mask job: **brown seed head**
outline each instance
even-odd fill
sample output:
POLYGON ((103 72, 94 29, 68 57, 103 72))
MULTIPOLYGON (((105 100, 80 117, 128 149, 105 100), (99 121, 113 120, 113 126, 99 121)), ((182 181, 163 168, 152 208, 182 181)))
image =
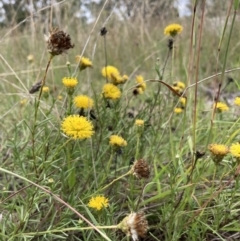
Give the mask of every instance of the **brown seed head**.
POLYGON ((146 235, 148 228, 148 223, 145 216, 143 212, 138 212, 140 213, 132 213, 130 214, 122 220, 122 221, 118 226, 118 228, 122 230, 127 236, 131 236, 133 240, 133 241, 137 241, 139 240, 138 237, 144 238, 146 235))
POLYGON ((49 36, 45 36, 47 44, 47 48, 49 53, 54 56, 57 55, 59 55, 67 51, 68 49, 73 48, 74 48, 74 44, 71 44, 71 40, 70 36, 57 28, 52 28, 52 29, 49 34, 49 36))
POLYGON ((150 174, 150 168, 148 164, 144 159, 140 159, 140 160, 135 161, 132 167, 133 175, 134 175, 138 178, 140 179, 143 178, 149 178, 150 174))

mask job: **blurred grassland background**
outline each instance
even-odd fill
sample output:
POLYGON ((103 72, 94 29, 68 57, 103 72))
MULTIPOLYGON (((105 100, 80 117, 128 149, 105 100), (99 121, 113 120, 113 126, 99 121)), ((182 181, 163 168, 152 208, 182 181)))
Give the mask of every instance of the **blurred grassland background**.
MULTIPOLYGON (((174 52, 174 62, 170 59, 167 63, 163 78, 164 82, 171 86, 177 80, 189 85, 220 72, 240 67, 240 54, 239 7, 232 28, 235 1, 211 0, 186 2, 186 15, 179 17, 179 8, 185 1, 150 0, 120 1, 78 1, 16 0, 11 2, 1 0, 1 5, 0 52, 0 154, 2 161, 0 166, 41 185, 60 197, 89 219, 96 225, 109 225, 118 223, 129 212, 142 210, 146 213, 150 228, 146 237, 138 240, 240 240, 239 209, 239 179, 233 180, 230 187, 225 189, 224 185, 232 178, 237 168, 232 163, 231 157, 227 157, 221 166, 216 166, 211 159, 206 146, 212 142, 228 144, 239 141, 239 109, 231 109, 228 114, 222 113, 212 118, 212 106, 222 78, 222 86, 227 85, 219 99, 233 106, 233 98, 239 95, 239 70, 216 76, 199 84, 198 88, 197 105, 198 110, 194 112, 194 87, 187 91, 188 102, 185 112, 178 115, 172 112, 178 100, 165 86, 161 87, 160 97, 154 102, 159 83, 147 82, 147 88, 143 95, 132 96, 132 88, 136 85, 135 76, 142 75, 145 80, 153 79, 160 80, 154 68, 162 69, 167 57, 169 37, 164 35, 164 29, 168 24, 177 23, 183 25, 183 32, 176 37, 174 52), (64 147, 58 153, 54 152, 63 145, 65 137, 59 134, 60 123, 65 114, 66 108, 64 100, 66 93, 61 79, 70 75, 66 64, 69 60, 74 72, 76 65, 75 56, 80 55, 86 46, 83 55, 93 61, 93 67, 82 71, 78 77, 79 84, 75 93, 88 95, 95 99, 97 107, 97 118, 106 117, 101 120, 102 126, 95 123, 96 138, 91 142, 78 143, 73 148, 73 160, 77 160, 76 169, 78 173, 77 184, 73 189, 69 189, 64 147), (64 99, 53 104, 50 100, 41 103, 39 131, 33 137, 31 126, 36 106, 34 103, 39 94, 29 94, 29 90, 34 83, 42 79, 49 57, 44 39, 52 25, 58 27, 70 35, 75 47, 64 54, 54 57, 47 75, 46 82, 54 102, 61 94, 64 99), (136 135, 132 127, 136 118, 150 120, 141 140, 139 155, 148 161, 151 168, 151 179, 142 182, 133 178, 122 180, 109 189, 103 192, 110 200, 110 207, 99 214, 86 207, 89 199, 105 185, 128 170, 136 151, 136 135), (104 109, 101 97, 102 87, 106 81, 100 73, 106 63, 117 67, 121 73, 129 75, 129 79, 122 89, 123 94, 120 103, 114 105, 116 112, 104 109), (102 171, 111 154, 108 144, 109 133, 121 133, 128 140, 128 146, 119 154, 118 159, 109 170, 102 171), (32 163, 32 143, 34 139, 37 144, 35 160, 39 167, 37 176, 32 163), (201 160, 193 166, 194 150, 204 154, 201 160), (106 27, 108 32, 105 38, 99 35, 101 27, 106 27), (28 55, 33 55, 34 61, 28 61, 28 55), (27 99, 27 105, 20 104, 23 99, 27 99), (221 49, 217 48, 222 37, 221 49), (201 26, 203 28, 201 38, 199 35, 201 26), (194 31, 190 30, 194 20, 194 31), (226 30, 223 35, 224 26, 227 21, 226 30), (92 159, 97 166, 92 167, 92 159), (115 129, 108 132, 109 126, 115 129), (202 47, 198 50, 199 40, 202 47), (226 67, 223 66, 227 55, 226 67), (98 134, 99 129, 106 131, 98 134), (87 11, 87 15, 83 15, 83 10, 87 11), (215 124, 211 129, 211 120, 215 124), (51 177, 54 183, 48 182, 51 177), (155 109, 151 113, 151 105, 155 109), (134 120, 128 117, 134 115, 134 120), (200 60, 197 67, 198 55, 200 60)), ((0 186, 1 240, 108 240, 93 231, 60 231, 65 228, 85 226, 76 215, 49 195, 33 186, 26 188, 29 183, 2 173, 0 186), (47 230, 58 230, 58 234, 47 230), (47 232, 39 236, 40 231, 47 232), (18 191, 25 187, 25 191, 18 191)), ((105 234, 112 240, 131 240, 122 233, 109 230, 105 234)))

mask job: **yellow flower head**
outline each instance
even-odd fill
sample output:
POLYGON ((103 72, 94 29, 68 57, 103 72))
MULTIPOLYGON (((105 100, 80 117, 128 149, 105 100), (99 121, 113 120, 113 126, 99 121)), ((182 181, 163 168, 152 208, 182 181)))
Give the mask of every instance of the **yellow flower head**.
POLYGON ((215 108, 220 112, 228 111, 229 109, 229 108, 226 104, 221 102, 218 102, 214 104, 214 108, 215 108))
POLYGON ((58 100, 62 100, 63 99, 62 95, 58 95, 57 98, 58 100))
POLYGON ((90 109, 93 107, 94 103, 93 99, 92 99, 89 97, 85 95, 78 95, 80 96, 76 96, 74 99, 74 103, 77 108, 90 109))
POLYGON ((64 77, 62 80, 64 86, 68 88, 74 88, 78 83, 77 79, 75 78, 68 77, 64 77))
POLYGON ((80 55, 78 55, 74 58, 76 58, 76 62, 80 64, 79 65, 80 70, 83 70, 88 67, 92 67, 92 63, 88 58, 82 57, 82 59, 80 55))
POLYGON ((109 144, 116 147, 122 147, 127 146, 127 142, 120 136, 116 135, 111 135, 110 138, 109 144))
POLYGON ((172 86, 177 87, 183 90, 185 89, 185 84, 184 83, 180 81, 177 81, 172 84, 174 85, 172 86))
POLYGON ((177 24, 172 24, 168 25, 164 30, 164 34, 166 35, 170 35, 168 36, 174 37, 178 34, 182 32, 183 28, 181 25, 177 24))
POLYGON ((95 209, 99 211, 100 210, 109 206, 109 202, 108 198, 106 198, 103 196, 97 195, 99 196, 93 197, 91 198, 88 204, 88 206, 95 209))
POLYGON ((123 78, 120 74, 117 68, 113 66, 107 66, 102 69, 102 73, 103 77, 105 77, 107 80, 116 85, 120 84, 124 82, 123 78))
POLYGON ((61 126, 62 131, 68 136, 73 138, 74 139, 83 139, 90 138, 94 133, 93 126, 91 122, 85 117, 76 115, 70 115, 63 120, 61 126))
POLYGON ((186 98, 185 97, 181 97, 180 100, 180 104, 181 102, 182 106, 185 106, 186 104, 186 98))
POLYGON ((240 106, 240 97, 236 97, 234 101, 234 104, 240 106))
POLYGON ((229 153, 229 149, 226 145, 213 143, 208 146, 209 151, 211 152, 212 156, 214 162, 219 163, 224 157, 226 155, 229 153))
POLYGON ((20 105, 24 106, 27 102, 27 99, 23 99, 20 101, 20 105))
POLYGON ((137 88, 141 88, 143 93, 144 90, 145 92, 146 86, 146 84, 144 80, 143 76, 139 75, 137 76, 136 77, 136 81, 138 85, 137 88))
POLYGON ((124 83, 129 79, 128 75, 123 75, 122 78, 122 83, 124 83))
POLYGON ((34 55, 31 54, 27 56, 28 63, 29 61, 31 64, 34 60, 34 55))
POLYGON ((239 158, 240 158, 240 144, 238 143, 233 143, 230 147, 230 152, 234 157, 239 158))
POLYGON ((43 86, 43 90, 42 88, 43 93, 49 93, 49 87, 45 86, 43 86))
POLYGON ((145 125, 144 124, 144 120, 138 119, 135 120, 135 125, 140 127, 141 126, 145 125))
POLYGON ((109 99, 115 100, 120 98, 121 97, 121 93, 120 89, 116 86, 110 83, 108 83, 104 85, 103 88, 102 93, 104 97, 104 98, 109 99))
POLYGON ((183 109, 179 107, 177 107, 174 109, 174 113, 178 114, 183 112, 183 109))

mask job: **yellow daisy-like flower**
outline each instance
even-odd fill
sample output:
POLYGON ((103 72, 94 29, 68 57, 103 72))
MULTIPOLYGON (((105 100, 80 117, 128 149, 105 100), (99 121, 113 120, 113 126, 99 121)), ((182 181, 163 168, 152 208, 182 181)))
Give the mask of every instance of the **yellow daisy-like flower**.
POLYGON ((137 76, 136 77, 136 81, 138 85, 137 88, 141 88, 143 92, 144 90, 145 92, 146 86, 146 84, 144 80, 143 76, 139 75, 137 76))
POLYGON ((27 58, 28 62, 32 63, 34 60, 34 55, 30 54, 27 56, 27 58))
POLYGON ((234 104, 240 106, 240 97, 236 97, 234 101, 234 104))
POLYGON ((227 155, 229 153, 229 149, 226 145, 213 143, 208 146, 209 151, 211 152, 213 161, 216 163, 217 163, 221 162, 225 155, 227 155))
POLYGON ((78 83, 77 79, 75 78, 68 77, 64 77, 62 80, 63 85, 68 88, 74 88, 78 83))
POLYGON ((122 83, 124 83, 129 79, 128 75, 123 75, 122 78, 122 83))
POLYGON ((178 114, 183 112, 183 109, 179 107, 177 107, 174 109, 174 113, 178 114))
POLYGON ((173 83, 173 86, 177 87, 181 89, 185 89, 185 87, 186 87, 184 83, 180 81, 177 81, 173 83))
POLYGON ((93 197, 91 198, 88 204, 88 206, 95 209, 99 211, 100 210, 109 206, 109 202, 108 198, 107 198, 103 196, 97 195, 99 196, 93 197))
POLYGON ((122 78, 117 68, 113 66, 107 66, 102 69, 102 73, 103 77, 107 78, 107 80, 116 85, 124 82, 123 77, 122 78))
POLYGON ((20 105, 22 105, 22 106, 26 104, 27 103, 27 99, 23 99, 20 101, 20 105))
POLYGON ((180 99, 180 103, 184 106, 186 105, 186 98, 185 97, 181 97, 180 99))
POLYGON ((113 84, 109 83, 108 83, 104 85, 103 88, 102 93, 104 97, 104 98, 109 99, 115 100, 120 98, 121 96, 121 92, 119 88, 113 84))
POLYGON ((93 107, 94 103, 93 99, 92 99, 89 97, 85 95, 78 95, 80 96, 76 96, 74 99, 74 103, 77 108, 90 109, 93 107))
POLYGON ((127 146, 127 142, 120 136, 116 135, 111 135, 110 138, 109 144, 116 147, 122 147, 127 146))
POLYGON ((58 95, 57 98, 58 100, 62 100, 63 98, 63 96, 62 95, 58 95))
POLYGON ((80 64, 79 65, 80 70, 83 70, 87 68, 88 67, 92 67, 92 63, 88 58, 84 57, 80 58, 82 57, 79 55, 78 55, 74 58, 76 58, 76 62, 80 64))
POLYGON ((228 111, 229 109, 229 108, 226 104, 221 102, 218 102, 214 104, 214 108, 215 108, 220 112, 228 111))
POLYGON ((135 125, 140 127, 141 126, 145 125, 144 124, 144 120, 138 119, 135 120, 135 125))
POLYGON ((42 88, 43 93, 49 93, 49 87, 45 86, 43 86, 43 90, 42 88))
POLYGON ((171 24, 167 26, 164 30, 164 34, 167 35, 172 36, 170 37, 175 37, 176 35, 181 33, 183 29, 183 27, 179 24, 171 24))
POLYGON ((238 143, 233 143, 230 147, 230 152, 234 157, 239 158, 240 158, 240 144, 238 143))
POLYGON ((85 117, 76 115, 70 115, 63 120, 61 126, 62 131, 68 136, 74 139, 83 139, 90 138, 94 133, 93 126, 91 122, 85 117))

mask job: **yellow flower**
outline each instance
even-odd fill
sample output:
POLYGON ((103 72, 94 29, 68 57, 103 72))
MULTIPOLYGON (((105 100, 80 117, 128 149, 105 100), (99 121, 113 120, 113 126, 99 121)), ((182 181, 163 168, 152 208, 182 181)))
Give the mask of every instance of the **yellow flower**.
POLYGON ((75 78, 68 77, 64 77, 62 81, 65 87, 70 88, 74 88, 78 83, 77 79, 75 78))
POLYGON ((239 158, 240 158, 240 144, 238 143, 233 143, 230 148, 230 152, 234 157, 239 158))
POLYGON ((116 147, 120 147, 127 146, 127 142, 120 136, 116 135, 111 135, 110 138, 109 144, 116 147))
POLYGON ((181 97, 180 99, 180 103, 184 106, 186 105, 186 98, 185 97, 181 97))
POLYGON ((90 138, 94 133, 93 126, 91 122, 85 117, 76 115, 70 115, 63 120, 61 126, 62 131, 68 136, 73 138, 74 139, 81 139, 90 138))
POLYGON ((179 107, 177 107, 174 109, 174 113, 178 114, 183 112, 183 109, 179 107))
POLYGON ((31 54, 27 56, 28 63, 29 61, 31 64, 34 60, 34 55, 31 54))
POLYGON ((49 93, 49 87, 45 86, 43 86, 43 90, 42 88, 43 93, 49 93))
POLYGON ((107 80, 116 85, 123 83, 124 81, 123 76, 122 78, 117 68, 113 66, 107 66, 102 69, 102 73, 103 77, 105 77, 107 80))
POLYGON ((92 63, 88 58, 82 57, 82 59, 80 55, 77 55, 76 58, 77 63, 79 63, 79 66, 80 70, 83 70, 88 67, 92 67, 92 63))
POLYGON ((120 98, 121 94, 121 93, 120 89, 116 86, 110 83, 108 83, 103 86, 103 91, 102 91, 104 98, 109 99, 111 99, 115 100, 120 98))
POLYGON ((97 195, 99 196, 93 197, 91 198, 88 204, 88 206, 95 209, 99 211, 100 210, 109 206, 109 202, 108 198, 106 198, 103 196, 97 195))
POLYGON ((208 146, 209 151, 211 152, 212 156, 214 162, 219 163, 224 157, 224 156, 228 154, 229 150, 229 149, 226 145, 213 143, 208 146))
POLYGON ((63 98, 62 95, 58 95, 57 99, 60 100, 64 99, 63 98))
POLYGON ((80 96, 76 96, 74 99, 74 103, 77 108, 90 109, 93 107, 94 103, 94 101, 89 97, 85 95, 78 95, 80 96))
POLYGON ((144 90, 145 92, 146 86, 146 84, 144 80, 143 76, 139 75, 137 76, 136 77, 136 81, 138 85, 137 88, 141 88, 142 93, 144 90))
POLYGON ((164 34, 167 35, 171 35, 169 36, 174 37, 178 34, 182 32, 183 28, 181 25, 177 24, 171 24, 167 26, 164 30, 164 34))
POLYGON ((177 87, 183 90, 184 88, 185 90, 185 84, 184 83, 180 81, 177 81, 173 83, 173 86, 177 87))
POLYGON ((138 212, 140 213, 132 213, 130 214, 121 221, 117 226, 118 228, 128 236, 131 236, 133 240, 133 241, 137 241, 139 240, 138 237, 144 238, 146 235, 148 228, 148 222, 143 212, 138 212))
POLYGON ((122 83, 124 83, 129 79, 128 75, 123 75, 122 78, 122 83))
POLYGON ((23 99, 20 101, 20 105, 22 105, 22 106, 26 104, 27 103, 27 99, 23 99))
POLYGON ((138 126, 143 126, 144 124, 144 120, 138 119, 135 120, 135 125, 138 126))
POLYGON ((229 108, 226 104, 221 102, 218 102, 214 104, 214 108, 215 108, 220 112, 228 111, 229 109, 229 108))
POLYGON ((240 97, 236 97, 234 101, 234 104, 240 106, 240 97))

